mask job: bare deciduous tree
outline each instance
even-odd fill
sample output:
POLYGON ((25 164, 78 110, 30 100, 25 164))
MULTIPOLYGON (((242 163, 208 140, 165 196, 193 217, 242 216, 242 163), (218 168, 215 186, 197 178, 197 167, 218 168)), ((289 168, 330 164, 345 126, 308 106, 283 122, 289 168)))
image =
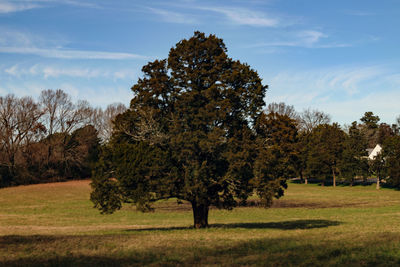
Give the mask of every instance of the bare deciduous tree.
MULTIPOLYGON (((49 90, 51 89, 42 91, 39 100, 44 114, 43 121, 48 130, 48 142, 47 165, 53 160, 57 161, 61 159, 53 159, 54 155, 54 148, 57 146, 65 147, 67 135, 71 134, 75 130, 87 124, 90 120, 92 112, 92 109, 87 101, 80 101, 76 104, 73 103, 70 96, 61 89, 55 90, 49 90), (52 138, 55 133, 61 133, 64 138, 52 138), (61 142, 61 144, 57 143, 61 142)), ((61 157, 65 159, 65 153, 61 153, 61 157)))
POLYGON ((155 111, 151 109, 137 109, 134 111, 130 111, 136 113, 137 121, 127 121, 123 123, 117 123, 115 126, 117 130, 131 137, 136 141, 146 141, 152 144, 160 143, 167 139, 168 137, 163 131, 161 126, 159 122, 156 117, 155 111))
POLYGON ((298 114, 295 110, 294 106, 290 105, 287 105, 283 102, 278 103, 274 102, 268 105, 266 112, 267 114, 271 113, 275 113, 281 115, 285 115, 293 119, 298 120, 298 114))
POLYGON ((10 172, 13 173, 16 166, 16 157, 18 152, 22 152, 24 148, 28 146, 31 142, 38 140, 45 130, 44 126, 41 124, 40 119, 43 114, 38 105, 31 97, 18 98, 13 95, 8 95, 4 97, 0 97, 0 149, 5 155, 1 163, 9 168, 10 172))
POLYGON ((87 101, 80 101, 76 104, 73 103, 70 96, 61 89, 55 90, 42 90, 39 100, 40 103, 44 112, 44 123, 46 126, 48 131, 48 135, 51 135, 55 133, 70 133, 78 128, 82 127, 85 123, 89 121, 91 112, 92 109, 87 101))
POLYGON ((116 116, 125 112, 127 108, 124 104, 120 103, 115 103, 108 105, 104 111, 100 107, 91 109, 91 111, 89 124, 93 125, 97 130, 99 134, 100 139, 104 142, 108 141, 110 137, 114 127, 114 120, 116 116))
POLYGON ((103 138, 103 140, 107 140, 110 138, 114 125, 114 121, 117 115, 121 114, 127 110, 126 106, 121 103, 115 103, 107 106, 106 111, 105 109, 103 117, 104 119, 103 124, 103 128, 101 134, 101 138, 103 138))
POLYGON ((298 122, 299 128, 301 131, 310 132, 316 127, 319 125, 324 124, 329 124, 331 120, 330 116, 327 114, 321 111, 317 110, 306 109, 301 113, 300 113, 298 122))

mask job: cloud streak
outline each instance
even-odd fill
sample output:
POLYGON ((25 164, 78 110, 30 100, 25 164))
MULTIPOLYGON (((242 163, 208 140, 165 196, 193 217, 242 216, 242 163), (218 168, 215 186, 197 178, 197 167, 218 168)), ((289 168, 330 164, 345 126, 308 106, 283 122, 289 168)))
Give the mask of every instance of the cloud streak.
POLYGON ((0 14, 10 13, 23 11, 32 9, 40 7, 40 6, 34 3, 19 3, 2 0, 0 0, 0 14))
POLYGON ((12 1, 6 0, 0 0, 0 14, 5 14, 25 11, 38 8, 44 8, 49 6, 58 4, 59 5, 67 5, 80 7, 91 8, 102 8, 98 5, 90 2, 83 1, 67 0, 16 0, 12 1))
POLYGON ((322 110, 332 115, 334 120, 343 123, 350 123, 354 120, 359 119, 358 115, 362 115, 363 112, 370 110, 382 116, 383 120, 389 122, 393 121, 398 114, 398 104, 394 99, 400 98, 400 73, 393 71, 396 66, 381 66, 358 67, 353 67, 345 66, 315 70, 301 71, 289 71, 281 72, 272 77, 268 83, 270 89, 267 94, 266 102, 285 102, 294 106, 299 110, 310 107, 322 110))
POLYGON ((3 34, 0 37, 0 53, 13 54, 35 55, 40 57, 64 59, 92 59, 115 60, 132 60, 136 59, 143 60, 149 59, 149 57, 132 53, 120 52, 97 51, 85 50, 78 50, 63 48, 59 41, 55 40, 47 40, 39 36, 30 33, 26 33, 0 28, 3 34))
POLYGON ((77 50, 56 49, 52 48, 21 47, 2 46, 4 47, 0 47, 0 53, 18 54, 33 55, 50 58, 69 59, 94 59, 115 60, 119 60, 148 59, 149 57, 144 56, 135 54, 118 52, 91 51, 77 50))
POLYGON ((310 30, 304 30, 293 33, 290 33, 285 36, 278 36, 277 38, 282 40, 254 44, 249 46, 253 48, 260 47, 293 47, 314 48, 332 48, 351 47, 351 44, 337 43, 326 43, 322 42, 330 37, 326 34, 320 31, 310 30))
POLYGON ((86 79, 97 78, 110 78, 116 80, 131 79, 136 77, 136 72, 131 70, 122 69, 115 71, 106 70, 97 68, 68 67, 45 66, 38 64, 34 65, 30 67, 21 67, 18 63, 10 67, 4 68, 4 73, 11 76, 20 78, 22 76, 40 76, 45 79, 51 78, 66 77, 82 78, 86 79))
POLYGON ((238 25, 242 25, 262 27, 275 27, 279 25, 280 21, 276 18, 268 16, 264 13, 244 8, 230 7, 203 7, 199 6, 194 8, 201 10, 209 11, 217 13, 224 15, 226 19, 233 23, 238 25))
POLYGON ((172 23, 187 24, 192 24, 197 22, 198 21, 192 17, 194 16, 190 16, 190 15, 172 11, 166 10, 165 9, 151 8, 149 6, 148 10, 153 13, 160 16, 164 21, 172 23))

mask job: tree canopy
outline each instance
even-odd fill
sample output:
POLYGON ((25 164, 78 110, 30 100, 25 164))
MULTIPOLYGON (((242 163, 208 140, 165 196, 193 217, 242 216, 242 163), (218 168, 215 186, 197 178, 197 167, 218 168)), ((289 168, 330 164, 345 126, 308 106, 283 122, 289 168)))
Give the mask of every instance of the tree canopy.
POLYGON ((160 199, 173 198, 190 202, 193 208, 194 226, 199 228, 208 226, 208 212, 211 205, 220 208, 230 209, 243 202, 256 191, 265 205, 270 205, 273 197, 281 196, 286 185, 280 175, 271 175, 271 171, 264 168, 255 168, 259 153, 265 135, 258 134, 259 120, 262 113, 267 86, 263 85, 256 71, 246 64, 234 60, 228 57, 224 42, 216 36, 195 32, 193 38, 182 40, 171 49, 167 59, 150 62, 142 68, 144 74, 132 88, 134 94, 129 110, 116 118, 114 131, 109 143, 105 147, 92 184, 93 190, 91 199, 102 212, 109 213, 121 207, 121 202, 134 202, 140 210, 151 210, 151 203, 160 199))
POLYGON ((307 172, 313 177, 318 177, 325 179, 332 176, 333 186, 336 186, 336 176, 338 172, 338 167, 343 151, 343 145, 345 137, 345 133, 343 132, 338 124, 334 123, 335 124, 322 124, 313 129, 311 133, 309 145, 310 146, 308 156, 307 172))

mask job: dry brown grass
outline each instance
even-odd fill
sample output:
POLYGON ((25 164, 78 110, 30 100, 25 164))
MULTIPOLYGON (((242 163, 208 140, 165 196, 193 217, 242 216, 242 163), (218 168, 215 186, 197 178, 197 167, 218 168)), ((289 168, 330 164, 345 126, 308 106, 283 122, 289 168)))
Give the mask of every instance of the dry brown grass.
POLYGON ((0 189, 0 265, 75 266, 100 265, 197 265, 268 265, 273 266, 346 265, 355 266, 400 264, 400 192, 386 189, 378 191, 371 187, 322 187, 311 185, 290 184, 286 196, 275 202, 273 208, 241 207, 231 211, 212 209, 210 213, 211 228, 200 230, 191 229, 192 216, 189 204, 179 205, 174 200, 158 202, 156 212, 143 214, 128 206, 112 215, 101 215, 89 202, 90 180, 0 189))

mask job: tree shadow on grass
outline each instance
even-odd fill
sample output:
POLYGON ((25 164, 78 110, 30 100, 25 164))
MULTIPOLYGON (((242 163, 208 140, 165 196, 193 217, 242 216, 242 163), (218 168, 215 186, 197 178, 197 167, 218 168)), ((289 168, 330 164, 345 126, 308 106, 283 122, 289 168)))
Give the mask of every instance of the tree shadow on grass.
POLYGON ((216 244, 208 242, 198 242, 198 238, 185 245, 166 240, 160 242, 154 241, 154 246, 143 249, 135 249, 127 250, 123 244, 119 247, 121 237, 129 239, 129 235, 115 236, 111 241, 116 245, 117 251, 106 249, 110 247, 104 244, 104 240, 109 236, 62 236, 58 237, 42 236, 8 236, 6 241, 25 242, 30 242, 34 244, 10 244, 9 253, 10 257, 0 258, 0 266, 141 266, 145 265, 158 266, 198 266, 202 265, 241 266, 388 266, 400 266, 400 256, 398 252, 400 241, 400 234, 388 233, 386 234, 376 234, 360 243, 349 240, 343 240, 339 242, 333 242, 320 237, 307 239, 308 238, 294 236, 273 238, 264 237, 256 238, 249 236, 249 240, 222 242, 216 244), (67 243, 67 247, 61 246, 46 253, 37 250, 38 247, 43 249, 45 245, 51 249, 57 239, 67 243), (96 247, 87 247, 91 244, 103 244, 98 252, 96 247), (67 253, 69 248, 74 247, 78 247, 71 253, 67 253), (36 242, 42 243, 49 240, 49 244, 37 244, 36 242), (371 252, 371 247, 375 248, 371 252), (84 248, 81 252, 80 247, 84 248))
MULTIPOLYGON (((342 224, 342 223, 338 221, 322 220, 296 220, 292 221, 273 222, 263 223, 239 223, 217 224, 213 224, 209 225, 209 228, 216 228, 231 229, 235 228, 254 229, 272 229, 289 230, 304 229, 323 228, 332 226, 336 226, 342 224)), ((186 230, 193 229, 193 227, 148 227, 150 228, 129 229, 125 231, 131 232, 152 231, 161 231, 182 230, 186 230)))
POLYGON ((235 228, 256 229, 272 229, 289 230, 304 229, 323 228, 332 226, 336 226, 342 223, 338 221, 322 220, 295 220, 293 221, 272 222, 266 223, 244 223, 222 224, 214 224, 210 227, 231 228, 235 228))
MULTIPOLYGON (((241 228, 246 229, 270 229, 291 230, 306 229, 323 228, 340 225, 343 222, 327 220, 292 220, 290 221, 260 223, 238 223, 216 224, 211 224, 208 229, 237 229, 241 228)), ((7 236, 0 236, 0 246, 9 245, 23 245, 27 244, 50 243, 65 239, 67 240, 76 239, 78 243, 80 239, 85 240, 87 236, 72 236, 64 235, 66 236, 46 235, 33 235, 29 236, 21 235, 9 235, 7 236)), ((128 229, 124 231, 128 232, 158 231, 190 230, 197 231, 191 226, 180 227, 153 227, 133 229, 128 229)), ((89 239, 94 240, 100 239, 104 241, 108 238, 112 238, 113 235, 103 235, 99 236, 94 236, 89 239)))

